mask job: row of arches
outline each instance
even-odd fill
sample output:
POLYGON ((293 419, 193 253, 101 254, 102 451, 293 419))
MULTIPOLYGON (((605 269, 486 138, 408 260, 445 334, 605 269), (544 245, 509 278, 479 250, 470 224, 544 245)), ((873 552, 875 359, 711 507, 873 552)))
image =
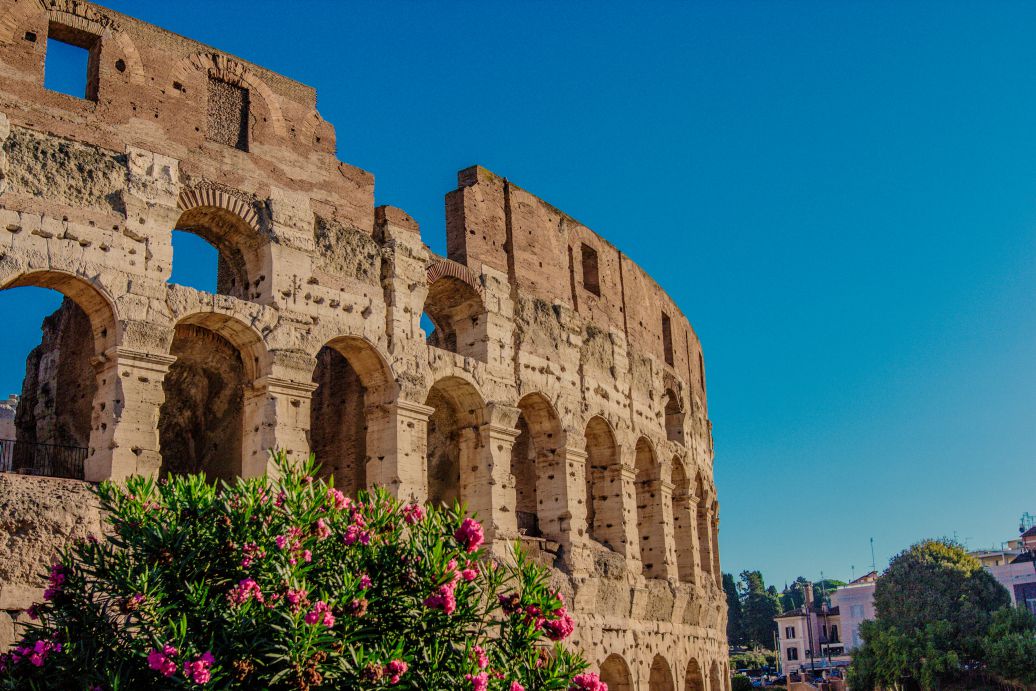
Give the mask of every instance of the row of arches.
MULTIPOLYGON (((666 658, 661 655, 655 655, 651 662, 646 685, 640 687, 649 691, 729 691, 730 685, 727 664, 714 660, 706 669, 696 658, 691 658, 684 672, 682 680, 678 679, 666 658)), ((600 677, 608 686, 609 691, 636 691, 636 687, 631 669, 622 656, 612 653, 600 663, 600 677)))

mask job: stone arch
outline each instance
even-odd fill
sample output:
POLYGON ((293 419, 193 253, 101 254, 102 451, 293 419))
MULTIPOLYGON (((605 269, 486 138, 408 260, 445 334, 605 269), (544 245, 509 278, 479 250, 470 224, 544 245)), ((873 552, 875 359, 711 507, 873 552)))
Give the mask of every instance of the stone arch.
POLYGON ((481 287, 469 269, 453 262, 442 260, 431 265, 427 272, 429 287, 423 310, 434 328, 427 338, 429 345, 469 357, 484 358, 486 327, 486 310, 481 287))
POLYGON ((695 518, 692 488, 683 461, 678 455, 672 459, 672 509, 674 528, 674 537, 678 578, 682 581, 695 583, 697 581, 694 563, 694 534, 695 518))
POLYGON ((709 683, 710 691, 724 691, 725 687, 722 681, 722 677, 719 662, 714 660, 710 668, 709 683))
POLYGON ((633 681, 631 672, 625 660, 619 654, 610 654, 601 664, 601 668, 600 676, 601 680, 607 684, 609 691, 634 691, 633 681))
POLYGON ((660 470, 653 447, 647 437, 640 437, 636 443, 635 452, 637 523, 637 531, 644 574, 649 577, 658 577, 664 575, 665 547, 663 514, 661 505, 660 470))
POLYGON ((685 439, 684 432, 684 420, 685 416, 681 399, 673 389, 667 389, 665 393, 664 421, 667 439, 673 441, 683 444, 685 439))
MULTIPOLYGON (((516 404, 520 412, 516 425, 519 433, 511 449, 511 473, 515 479, 516 502, 515 506, 517 525, 520 532, 531 537, 539 537, 546 534, 552 538, 557 532, 558 525, 546 526, 546 514, 558 515, 557 507, 549 505, 559 500, 560 494, 553 486, 549 476, 554 474, 550 467, 562 438, 562 430, 558 413, 542 393, 529 393, 516 404)), ((567 507, 562 507, 561 512, 567 511, 567 507)))
POLYGON ((97 412, 105 406, 96 365, 117 342, 118 320, 116 304, 96 280, 91 281, 62 271, 50 269, 17 273, 0 281, 0 290, 33 287, 52 290, 64 296, 60 307, 50 315, 42 315, 43 335, 41 343, 30 352, 24 365, 25 376, 20 399, 15 415, 15 431, 11 440, 0 449, 0 469, 47 475, 82 478, 89 450, 102 448, 102 430, 96 419, 97 412))
POLYGON ((324 476, 332 476, 338 488, 352 496, 368 486, 367 465, 373 444, 369 443, 368 412, 370 408, 387 402, 394 397, 396 388, 391 368, 372 343, 360 337, 343 336, 330 340, 317 353, 312 382, 317 386, 312 395, 310 409, 309 444, 324 476))
POLYGON ((664 657, 656 654, 652 661, 650 669, 648 687, 649 691, 675 691, 675 685, 670 665, 664 657))
POLYGON ((696 526, 699 549, 699 561, 701 570, 705 577, 712 577, 712 547, 711 528, 709 514, 709 507, 710 501, 707 495, 702 475, 700 470, 696 477, 695 487, 696 509, 696 526))
POLYGON ((205 240, 217 250, 219 257, 217 269, 217 292, 247 300, 257 298, 266 279, 263 268, 266 264, 267 244, 262 235, 258 217, 254 209, 245 201, 220 190, 204 187, 181 191, 177 202, 181 213, 173 229, 188 232, 205 240))
POLYGON ((245 427, 251 429, 260 425, 256 411, 246 405, 246 394, 260 374, 260 367, 268 358, 261 335, 248 325, 228 315, 211 312, 187 315, 176 323, 169 354, 176 357, 163 381, 164 401, 159 411, 159 441, 162 458, 161 474, 204 471, 210 479, 230 480, 241 475, 246 464, 245 427))
POLYGON ((585 446, 587 457, 585 472, 587 521, 587 529, 590 538, 622 554, 626 554, 627 549, 623 516, 623 485, 619 449, 612 427, 603 417, 593 416, 587 423, 585 430, 585 446))
POLYGON ((430 389, 424 404, 433 409, 427 423, 427 466, 428 500, 431 505, 445 504, 451 506, 456 500, 465 503, 470 500, 465 491, 470 482, 473 467, 478 463, 478 429, 485 420, 485 402, 473 384, 457 376, 448 376, 438 380, 430 389))
POLYGON ((692 657, 688 664, 685 675, 684 687, 685 691, 706 691, 704 675, 701 666, 697 660, 692 657))
POLYGON ((192 73, 199 72, 233 85, 248 89, 250 99, 252 94, 258 95, 260 104, 265 113, 256 113, 258 117, 252 118, 255 124, 261 123, 264 115, 273 134, 278 137, 287 137, 287 128, 278 97, 262 79, 246 65, 224 54, 208 52, 199 52, 181 60, 174 69, 172 76, 174 80, 183 83, 188 82, 192 73))

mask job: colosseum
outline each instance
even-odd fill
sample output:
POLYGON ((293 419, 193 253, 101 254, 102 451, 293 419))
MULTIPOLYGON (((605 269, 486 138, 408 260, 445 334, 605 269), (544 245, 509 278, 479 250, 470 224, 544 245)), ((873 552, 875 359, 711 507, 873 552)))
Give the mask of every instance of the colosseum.
POLYGON ((81 0, 0 0, 0 288, 44 287, 65 295, 61 308, 43 323, 43 342, 30 354, 13 424, 17 440, 2 442, 0 485, 0 647, 10 643, 22 610, 40 595, 39 575, 59 544, 99 528, 88 483, 140 474, 203 470, 217 479, 263 474, 273 447, 300 457, 313 453, 339 486, 353 490, 373 483, 427 502, 462 500, 483 519, 496 549, 518 538, 552 571, 577 611, 576 645, 613 690, 729 690, 725 605, 718 554, 718 515, 701 346, 681 310, 642 269, 593 231, 507 179, 478 166, 462 170, 445 198, 447 257, 430 252, 415 221, 398 208, 374 205, 374 176, 337 159, 335 131, 317 114, 315 90, 214 49, 81 0), (218 250, 217 292, 209 293, 171 283, 173 229, 198 235, 218 250), (46 47, 55 40, 88 50, 85 93, 81 99, 44 88, 46 47))

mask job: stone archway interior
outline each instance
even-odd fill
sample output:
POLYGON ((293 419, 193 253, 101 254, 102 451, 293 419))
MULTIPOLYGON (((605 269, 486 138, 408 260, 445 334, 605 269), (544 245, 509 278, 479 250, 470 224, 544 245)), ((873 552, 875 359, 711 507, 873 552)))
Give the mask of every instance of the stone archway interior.
POLYGON ((685 677, 685 691, 705 691, 705 685, 703 676, 700 665, 696 660, 692 659, 688 665, 685 677))
POLYGON ((613 435, 607 423, 600 417, 590 419, 585 432, 585 448, 587 455, 585 480, 587 501, 587 528, 592 539, 615 551, 620 551, 623 547, 622 483, 618 468, 618 449, 613 435))
POLYGON ((351 362, 336 349, 325 346, 319 351, 313 380, 317 387, 312 396, 310 434, 311 449, 321 467, 320 474, 333 477, 336 487, 354 498, 357 492, 367 487, 366 470, 367 453, 366 444, 366 417, 365 413, 367 392, 351 362))
POLYGON ((240 475, 242 464, 242 425, 244 387, 246 379, 240 351, 226 339, 212 331, 196 325, 177 325, 170 353, 177 358, 166 375, 163 386, 165 397, 159 416, 159 438, 162 457, 161 474, 205 472, 210 479, 231 480, 240 475))
POLYGON ((522 534, 532 537, 541 536, 537 512, 537 476, 536 449, 532 439, 529 425, 523 412, 519 417, 516 426, 519 432, 511 451, 511 471, 515 478, 516 508, 517 527, 522 534))
POLYGON ((601 665, 601 670, 600 677, 608 686, 609 691, 634 691, 631 673, 625 661, 619 656, 612 654, 601 665))
POLYGON ((648 687, 650 691, 675 691, 671 669, 667 661, 659 655, 656 655, 651 665, 648 687))
POLYGON ((435 409, 428 419, 427 438, 428 499, 431 505, 436 506, 442 504, 452 506, 454 502, 460 499, 460 433, 458 421, 458 411, 454 403, 438 388, 432 388, 425 404, 435 409))

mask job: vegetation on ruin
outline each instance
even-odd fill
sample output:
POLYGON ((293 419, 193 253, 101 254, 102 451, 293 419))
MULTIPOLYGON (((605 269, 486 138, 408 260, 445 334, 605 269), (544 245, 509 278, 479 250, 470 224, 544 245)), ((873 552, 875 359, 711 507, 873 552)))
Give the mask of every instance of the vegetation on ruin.
POLYGON ((585 673, 586 663, 561 643, 574 627, 561 595, 550 587, 546 570, 527 561, 517 549, 513 560, 495 561, 481 549, 483 528, 458 507, 435 509, 397 501, 378 488, 350 500, 326 481, 314 478, 314 464, 293 465, 278 457, 278 479, 260 478, 213 486, 203 475, 173 476, 163 482, 136 476, 124 484, 102 483, 97 491, 110 525, 110 534, 77 543, 64 551, 51 570, 44 602, 34 607, 22 644, 0 658, 0 689, 202 689, 461 689, 507 691, 562 689, 604 690, 596 675, 585 673))
POLYGON ((979 675, 988 675, 1020 684, 1036 684, 1036 619, 1026 611, 1010 607, 1010 595, 978 561, 957 544, 939 539, 920 542, 896 556, 877 582, 874 597, 877 619, 861 623, 860 633, 865 644, 854 650, 849 679, 853 690, 880 688, 894 689, 937 688, 963 683, 968 687, 979 675))

